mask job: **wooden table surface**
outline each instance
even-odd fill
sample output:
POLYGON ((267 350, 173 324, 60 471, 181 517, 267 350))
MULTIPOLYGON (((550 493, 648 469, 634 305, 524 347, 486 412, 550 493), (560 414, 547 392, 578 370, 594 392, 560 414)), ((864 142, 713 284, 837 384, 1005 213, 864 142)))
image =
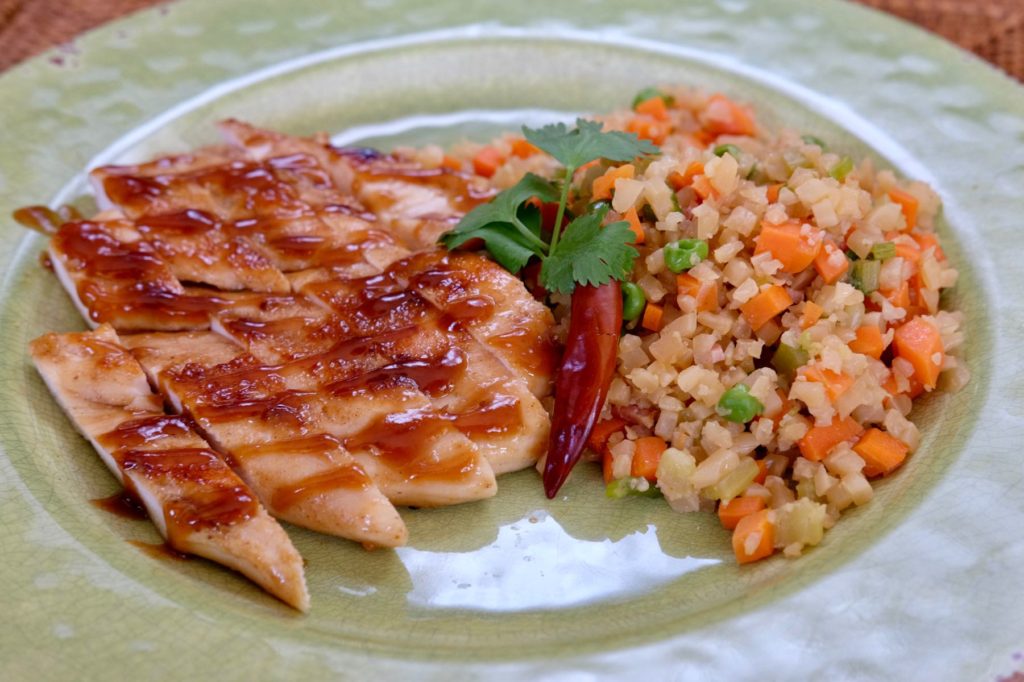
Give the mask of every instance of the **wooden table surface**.
MULTIPOLYGON (((1024 0, 856 0, 862 3, 887 11, 924 27, 960 45, 999 67, 1019 80, 1024 81, 1024 0)), ((0 0, 0 71, 55 45, 66 42, 78 34, 125 14, 150 6, 161 4, 160 0, 0 0)))

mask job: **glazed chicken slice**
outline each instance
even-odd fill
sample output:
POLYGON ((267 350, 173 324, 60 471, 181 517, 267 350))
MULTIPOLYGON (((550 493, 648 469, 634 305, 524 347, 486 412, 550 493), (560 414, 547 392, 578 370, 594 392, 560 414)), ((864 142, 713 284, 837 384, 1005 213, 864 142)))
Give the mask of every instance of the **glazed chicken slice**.
POLYGON ((442 314, 444 325, 466 331, 498 358, 513 375, 524 380, 532 393, 541 398, 550 393, 555 360, 555 347, 551 332, 553 319, 550 311, 530 295, 520 281, 492 262, 476 254, 428 251, 414 254, 392 264, 381 275, 363 280, 345 280, 311 277, 298 291, 336 311, 344 311, 368 292, 377 296, 408 296, 413 292, 442 314))
MULTIPOLYGON (((221 364, 223 343, 193 344, 189 363, 175 366, 165 360, 179 357, 170 338, 137 340, 127 336, 137 357, 160 389, 178 409, 188 412, 210 440, 245 465, 236 449, 323 432, 336 438, 389 500, 402 505, 433 506, 459 503, 493 496, 496 490, 493 471, 476 447, 443 416, 433 410, 427 397, 408 382, 376 383, 374 377, 360 374, 368 365, 360 358, 365 354, 355 343, 287 365, 263 365, 247 354, 221 364), (204 348, 214 349, 205 356, 204 348)), ((287 458, 280 458, 281 471, 267 473, 267 487, 285 485, 287 458)), ((272 467, 273 462, 267 458, 265 466, 272 467)))
POLYGON ((104 326, 92 333, 47 334, 31 342, 31 353, 39 374, 76 427, 91 442, 110 471, 141 501, 159 531, 176 551, 202 556, 240 572, 295 609, 308 610, 309 598, 305 583, 302 559, 281 527, 267 514, 252 492, 182 417, 163 414, 161 399, 152 392, 144 372, 110 327, 104 326))
POLYGON ((443 167, 427 168, 414 160, 393 154, 386 155, 367 149, 340 149, 331 146, 325 138, 298 138, 256 128, 232 119, 219 125, 223 135, 250 159, 260 161, 288 155, 298 155, 315 158, 333 179, 338 190, 355 196, 359 203, 376 216, 382 227, 412 250, 433 248, 441 234, 452 228, 465 213, 491 197, 494 193, 485 180, 443 167))
POLYGON ((364 375, 358 381, 382 383, 405 380, 415 385, 430 398, 431 406, 474 442, 497 474, 530 466, 545 450, 549 425, 548 416, 522 379, 512 374, 472 336, 459 328, 414 291, 392 289, 393 280, 373 278, 368 281, 349 282, 347 288, 335 287, 330 301, 333 313, 319 317, 300 317, 265 321, 223 315, 214 322, 214 328, 243 345, 262 362, 276 363, 293 361, 313 354, 307 363, 290 362, 316 378, 320 388, 335 380, 331 371, 322 367, 331 356, 343 348, 364 375), (338 345, 340 339, 347 339, 346 344, 338 345), (384 286, 373 286, 379 280, 384 286))
POLYGON ((272 515, 300 526, 378 546, 400 546, 407 541, 407 530, 397 511, 337 439, 316 429, 308 410, 285 394, 276 402, 270 402, 281 385, 271 376, 261 376, 254 361, 235 344, 211 332, 192 332, 184 338, 182 334, 149 334, 125 336, 124 340, 156 384, 178 411, 189 413, 208 438, 232 461, 235 468, 253 489, 272 515))

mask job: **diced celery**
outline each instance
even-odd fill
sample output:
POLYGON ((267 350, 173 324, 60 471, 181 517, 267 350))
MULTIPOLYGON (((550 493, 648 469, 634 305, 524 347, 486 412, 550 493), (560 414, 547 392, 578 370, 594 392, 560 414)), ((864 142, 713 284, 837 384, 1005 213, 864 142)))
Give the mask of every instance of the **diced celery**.
POLYGON ((880 271, 881 265, 880 261, 874 260, 858 260, 851 265, 850 274, 850 284, 866 295, 869 295, 878 289, 880 271))
POLYGON ((795 543, 806 545, 817 545, 823 537, 826 506, 806 498, 801 498, 775 510, 775 545, 782 547, 795 543))
POLYGON ((873 244, 870 253, 871 257, 877 260, 882 261, 888 260, 896 255, 896 248, 894 243, 888 241, 873 244))
POLYGON ((803 349, 798 347, 794 347, 781 342, 772 357, 771 363, 778 373, 784 375, 791 375, 795 373, 797 369, 807 364, 809 360, 809 354, 803 349))
POLYGON ((843 182, 848 174, 854 169, 854 163, 850 157, 844 157, 832 167, 829 172, 830 176, 840 182, 843 182))
POLYGON ((742 494, 753 482, 759 472, 759 468, 754 460, 749 457, 743 457, 737 466, 727 473, 715 484, 702 491, 703 495, 709 499, 726 501, 742 494))
POLYGON ((658 497, 662 494, 656 486, 652 485, 644 478, 639 477, 637 478, 628 478, 613 480, 606 487, 606 497, 613 499, 620 499, 627 496, 658 497))

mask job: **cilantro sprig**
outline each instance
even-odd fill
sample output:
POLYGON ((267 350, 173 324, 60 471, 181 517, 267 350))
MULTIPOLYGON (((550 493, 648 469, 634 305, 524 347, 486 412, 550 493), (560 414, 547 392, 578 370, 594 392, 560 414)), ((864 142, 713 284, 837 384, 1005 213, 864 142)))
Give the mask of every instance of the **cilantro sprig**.
POLYGON ((564 166, 560 181, 551 181, 529 173, 514 186, 499 193, 488 203, 477 207, 465 215, 455 229, 442 235, 440 242, 450 250, 474 239, 481 239, 496 261, 511 272, 519 272, 534 256, 541 260, 540 282, 550 292, 571 293, 577 284, 600 285, 612 279, 626 279, 638 254, 632 244, 636 238, 627 222, 620 221, 601 227, 607 212, 607 206, 591 209, 577 216, 563 228, 573 177, 578 168, 598 159, 619 162, 631 161, 641 156, 661 153, 658 147, 630 133, 602 130, 602 123, 577 118, 575 127, 570 129, 562 122, 537 129, 522 127, 526 140, 549 154, 564 166), (540 211, 533 203, 534 198, 546 203, 558 201, 557 213, 550 236, 546 241, 541 226, 540 211))

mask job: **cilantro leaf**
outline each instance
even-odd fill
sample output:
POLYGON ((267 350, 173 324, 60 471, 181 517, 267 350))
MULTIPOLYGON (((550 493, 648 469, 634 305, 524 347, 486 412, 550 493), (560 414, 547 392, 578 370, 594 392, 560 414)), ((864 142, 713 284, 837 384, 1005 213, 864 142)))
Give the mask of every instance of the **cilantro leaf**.
POLYGON ((577 284, 590 285, 600 285, 612 279, 622 280, 628 275, 638 254, 632 244, 636 239, 627 222, 621 221, 601 227, 606 209, 580 216, 566 227, 563 238, 543 262, 539 281, 551 292, 571 293, 577 284))
POLYGON ((468 241, 478 238, 483 240, 489 253, 505 269, 513 273, 517 272, 523 268, 532 257, 539 254, 535 245, 531 243, 512 224, 496 222, 487 224, 472 231, 459 234, 451 232, 444 234, 441 241, 447 248, 451 249, 461 245, 468 241))
POLYGON ((602 131, 603 123, 578 118, 576 122, 576 128, 570 131, 564 123, 551 124, 538 129, 523 127, 524 136, 532 144, 548 153, 561 163, 568 169, 574 170, 587 163, 602 158, 612 161, 626 162, 646 154, 660 154, 659 148, 648 141, 639 139, 636 134, 616 131, 602 131))
POLYGON ((448 247, 447 241, 459 235, 474 231, 493 223, 502 223, 515 224, 519 207, 534 196, 545 202, 556 201, 559 197, 559 192, 550 182, 532 173, 527 173, 517 184, 499 193, 487 203, 477 206, 464 216, 454 230, 442 235, 442 243, 448 247))
POLYGON ((504 267, 512 272, 518 272, 533 255, 543 256, 548 248, 540 234, 539 212, 533 207, 525 206, 525 202, 535 196, 544 201, 555 201, 558 197, 558 191, 550 182, 533 174, 526 174, 516 185, 499 193, 488 203, 478 206, 464 216, 455 229, 442 235, 438 241, 448 249, 453 249, 473 239, 482 239, 491 255, 504 267))

